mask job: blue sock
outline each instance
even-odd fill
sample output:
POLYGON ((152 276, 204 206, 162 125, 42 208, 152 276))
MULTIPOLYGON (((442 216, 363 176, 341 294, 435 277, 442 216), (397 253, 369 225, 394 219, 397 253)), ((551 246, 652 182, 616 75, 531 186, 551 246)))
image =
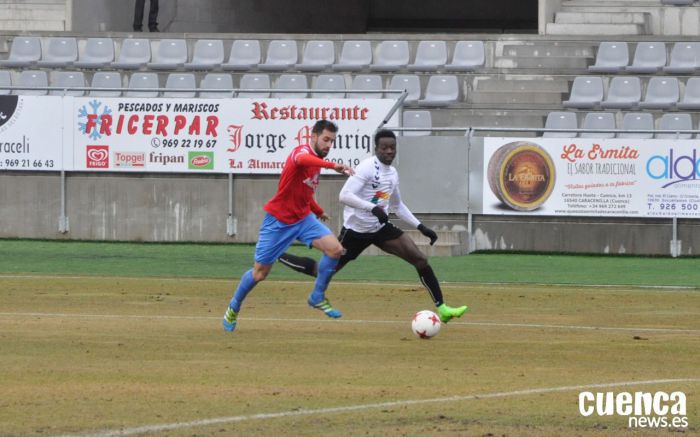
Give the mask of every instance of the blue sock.
POLYGON ((325 297, 325 292, 334 273, 339 260, 323 255, 318 265, 318 269, 317 278, 312 292, 309 298, 309 302, 315 304, 320 303, 325 297))
POLYGON ((240 307, 243 301, 247 295, 257 284, 253 277, 253 271, 254 270, 250 269, 242 276, 239 284, 230 303, 230 307, 236 312, 240 311, 240 307))

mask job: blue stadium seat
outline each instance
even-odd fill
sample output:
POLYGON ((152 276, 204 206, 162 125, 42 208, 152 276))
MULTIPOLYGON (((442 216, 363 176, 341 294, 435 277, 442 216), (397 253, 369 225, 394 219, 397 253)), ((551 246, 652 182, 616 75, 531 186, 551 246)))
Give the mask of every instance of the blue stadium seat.
POLYGON ((316 91, 312 92, 312 98, 344 98, 346 94, 344 93, 337 93, 323 92, 329 90, 346 90, 346 85, 344 76, 340 74, 324 74, 316 77, 312 87, 316 91))
POLYGON ((680 89, 678 79, 674 77, 652 77, 648 84, 644 100, 639 103, 639 108, 650 109, 668 109, 676 105, 679 99, 680 89))
MULTIPOLYGON (((20 73, 17 85, 19 87, 48 87, 48 79, 46 71, 25 70, 20 73)), ((48 90, 22 89, 17 89, 13 94, 24 95, 31 95, 35 96, 48 94, 48 90)))
POLYGON ((456 75, 431 75, 426 86, 425 99, 419 100, 419 104, 425 106, 445 106, 457 102, 459 99, 459 83, 456 75))
POLYGON ((350 89, 354 92, 347 92, 347 98, 382 98, 383 93, 375 93, 363 92, 361 91, 374 90, 379 90, 383 89, 382 78, 378 75, 367 75, 362 74, 355 76, 351 84, 350 89))
POLYGON ((678 109, 689 110, 700 110, 700 78, 694 77, 688 79, 685 86, 685 90, 682 98, 676 105, 678 109))
MULTIPOLYGON (((591 113, 587 113, 582 124, 582 129, 616 129, 615 118, 613 113, 603 112, 595 112, 591 113)), ((615 138, 615 132, 582 132, 578 137, 585 138, 615 138)))
POLYGON ((664 72, 674 74, 690 74, 696 71, 700 65, 700 59, 698 55, 700 54, 700 44, 696 42, 676 42, 672 48, 669 63, 670 64, 662 68, 664 72))
MULTIPOLYGON (((241 77, 239 89, 267 89, 271 88, 270 78, 268 74, 245 74, 241 77)), ((239 91, 238 96, 246 98, 267 98, 271 95, 269 91, 239 91)))
POLYGON ((604 96, 604 90, 602 78, 597 76, 578 76, 573 82, 569 99, 562 102, 563 106, 569 108, 592 108, 600 104, 604 96))
MULTIPOLYGON (((86 83, 83 72, 57 71, 52 71, 50 77, 50 86, 53 87, 78 88, 86 88, 86 83)), ((70 96, 79 97, 85 95, 85 90, 69 90, 65 91, 61 90, 51 90, 48 95, 61 96, 70 96)))
POLYGON ((655 73, 661 70, 667 63, 666 44, 662 42, 638 42, 632 64, 625 68, 626 71, 634 73, 655 73))
POLYGON ((100 71, 94 73, 91 82, 91 90, 89 93, 90 96, 101 97, 120 97, 123 92, 116 90, 100 90, 100 88, 119 88, 123 87, 121 75, 119 72, 111 71, 100 71))
MULTIPOLYGON (((545 129, 578 129, 578 123, 576 113, 572 112, 560 112, 556 111, 548 113, 545 124, 545 129)), ((572 138, 577 136, 577 132, 544 132, 542 136, 549 138, 572 138)))
MULTIPOLYGON (((416 75, 397 74, 392 76, 389 86, 389 90, 406 90, 408 93, 404 103, 416 103, 421 97, 421 86, 419 77, 416 75)), ((387 94, 388 97, 398 98, 399 94, 387 94)))
POLYGON ((193 90, 196 88, 196 82, 194 74, 190 73, 170 73, 167 78, 165 88, 172 91, 163 91, 163 97, 174 98, 172 97, 185 98, 192 98, 196 97, 196 91, 193 90), (175 90, 188 90, 186 91, 173 91, 175 90))
POLYGON ((627 42, 601 42, 598 47, 596 58, 594 65, 589 66, 588 69, 590 72, 611 73, 617 73, 623 71, 629 63, 629 48, 627 42))
POLYGON ((445 66, 445 71, 458 72, 472 71, 482 67, 485 63, 485 49, 483 41, 458 41, 455 45, 452 60, 453 61, 445 66))
MULTIPOLYGON (((651 113, 626 113, 623 118, 621 129, 626 130, 654 130, 654 120, 651 113)), ((653 138, 653 133, 635 133, 618 133, 616 138, 626 138, 649 139, 653 138)))
MULTIPOLYGON (((662 115, 659 121, 658 128, 660 130, 693 130, 692 118, 690 114, 684 113, 667 113, 662 115)), ((679 134, 671 133, 659 133, 655 134, 655 139, 692 139, 692 133, 683 133, 679 134)))
MULTIPOLYGON (((409 111, 404 111, 402 115, 402 121, 403 127, 412 128, 432 128, 432 119, 431 112, 427 110, 413 110, 409 111)), ((430 135, 430 131, 406 131, 401 134, 404 136, 425 136, 430 135)))
POLYGON ((125 94, 126 97, 144 97, 142 98, 158 97, 159 93, 158 91, 138 91, 141 89, 154 89, 160 87, 157 73, 147 72, 149 73, 141 72, 136 72, 131 75, 129 81, 128 90, 125 94))
POLYGON ((619 76, 613 78, 610 83, 608 90, 607 98, 601 104, 602 107, 608 109, 627 109, 636 107, 641 99, 641 80, 637 77, 625 77, 619 76))
MULTIPOLYGON (((287 90, 308 89, 308 84, 307 79, 304 74, 281 74, 275 83, 274 89, 279 90, 287 90)), ((274 98, 306 98, 308 93, 306 91, 294 92, 279 92, 275 91, 272 96, 274 98)))

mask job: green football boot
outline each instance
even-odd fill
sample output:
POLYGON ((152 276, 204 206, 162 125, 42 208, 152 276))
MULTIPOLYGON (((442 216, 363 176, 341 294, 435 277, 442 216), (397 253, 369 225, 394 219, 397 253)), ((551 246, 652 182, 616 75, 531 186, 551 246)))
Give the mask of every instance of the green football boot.
POLYGON ((461 306, 456 308, 450 307, 443 303, 437 308, 439 317, 443 323, 448 323, 451 319, 455 317, 459 318, 468 310, 468 306, 461 306))

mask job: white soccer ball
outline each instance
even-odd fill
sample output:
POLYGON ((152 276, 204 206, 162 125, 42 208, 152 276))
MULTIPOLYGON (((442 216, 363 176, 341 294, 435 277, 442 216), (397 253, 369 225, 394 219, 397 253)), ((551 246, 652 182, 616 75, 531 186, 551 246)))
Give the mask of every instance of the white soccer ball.
POLYGON ((437 335, 441 327, 441 320, 434 312, 427 310, 418 311, 413 317, 412 322, 412 330, 415 335, 422 339, 429 339, 437 335))

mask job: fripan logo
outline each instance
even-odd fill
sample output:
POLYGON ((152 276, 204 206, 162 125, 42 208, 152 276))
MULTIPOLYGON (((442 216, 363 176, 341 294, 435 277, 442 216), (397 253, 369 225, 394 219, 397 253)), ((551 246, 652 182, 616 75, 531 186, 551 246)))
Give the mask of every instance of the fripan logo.
POLYGON ((686 397, 685 393, 678 391, 669 394, 661 391, 653 393, 647 392, 622 392, 618 393, 610 392, 601 392, 593 393, 588 391, 579 393, 579 410, 582 416, 587 417, 594 415, 601 416, 623 416, 628 418, 628 428, 688 428, 688 423, 686 409, 686 397))
POLYGON ((114 162, 114 166, 122 168, 145 168, 145 153, 133 152, 116 152, 113 154, 114 162))
POLYGON ((0 127, 11 120, 17 108, 18 104, 18 96, 0 96, 0 127))
POLYGON ((109 168, 109 146, 97 145, 88 145, 86 149, 86 164, 87 168, 92 168, 105 169, 109 168))
POLYGON ((188 152, 188 168, 195 170, 214 170, 214 152, 188 152))

